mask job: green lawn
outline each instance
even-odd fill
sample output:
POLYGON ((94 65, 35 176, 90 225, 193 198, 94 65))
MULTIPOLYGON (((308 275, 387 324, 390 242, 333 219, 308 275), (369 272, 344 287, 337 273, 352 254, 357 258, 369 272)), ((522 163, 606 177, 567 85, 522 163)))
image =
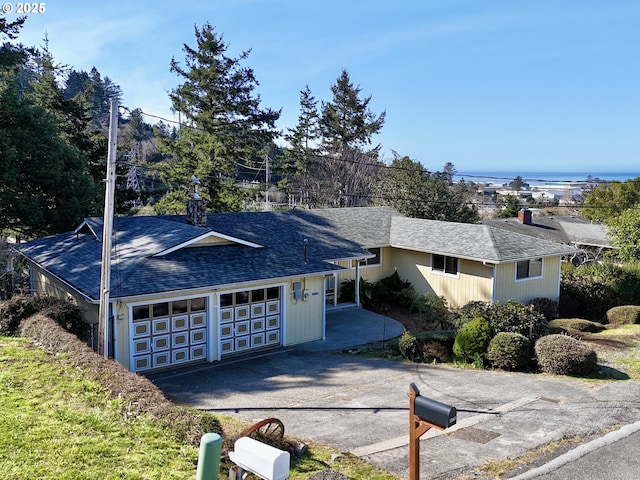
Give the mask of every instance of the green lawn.
MULTIPOLYGON (((110 395, 101 385, 67 363, 57 361, 43 349, 35 348, 27 339, 0 337, 0 473, 2 480, 69 479, 195 479, 198 452, 197 448, 179 441, 169 427, 163 427, 144 415, 137 418, 124 418, 119 400, 110 400, 110 395)), ((330 462, 331 455, 339 452, 324 446, 312 445, 309 454, 292 466, 290 479, 295 480, 307 479, 312 473, 328 468, 334 469, 353 479, 398 480, 395 476, 381 471, 354 457, 348 456, 337 462, 330 462)), ((225 478, 227 465, 219 475, 220 479, 225 478)), ((237 425, 230 425, 230 429, 237 430, 237 425)), ((224 428, 226 419, 220 418, 224 428)))
MULTIPOLYGON (((640 380, 640 325, 622 325, 624 326, 612 327, 595 334, 585 335, 583 340, 589 344, 596 350, 598 357, 598 363, 603 366, 614 369, 634 380, 640 380)), ((612 378, 617 378, 614 374, 612 378)))
POLYGON ((99 384, 84 377, 78 370, 51 360, 49 355, 42 349, 32 348, 26 339, 2 338, 0 344, 0 468, 3 479, 191 479, 195 477, 196 448, 179 443, 167 432, 146 418, 126 419, 121 415, 118 400, 109 400, 107 393, 99 384))

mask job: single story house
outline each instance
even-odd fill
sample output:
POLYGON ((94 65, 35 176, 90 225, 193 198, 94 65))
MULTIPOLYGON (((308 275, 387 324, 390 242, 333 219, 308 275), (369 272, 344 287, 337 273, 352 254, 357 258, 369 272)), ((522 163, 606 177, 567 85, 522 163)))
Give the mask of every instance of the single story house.
POLYGON ((551 241, 574 246, 579 250, 570 257, 570 261, 577 266, 585 262, 590 262, 602 259, 605 254, 616 250, 606 225, 586 219, 577 215, 539 215, 537 209, 522 208, 518 213, 518 217, 497 219, 486 219, 481 222, 486 225, 551 241))
MULTIPOLYGON (((558 299, 561 257, 574 253, 576 248, 478 224, 467 224, 408 218, 387 207, 354 208, 206 214, 189 209, 187 216, 159 216, 115 217, 114 222, 110 295, 110 322, 106 325, 110 356, 133 371, 140 372, 203 361, 214 362, 237 354, 317 340, 324 338, 326 310, 338 306, 341 281, 358 278, 375 281, 397 271, 401 278, 409 280, 419 293, 431 292, 445 297, 453 308, 474 300, 488 301, 527 300, 537 297, 558 299)), ((73 232, 37 239, 15 247, 29 262, 32 291, 72 299, 81 307, 88 322, 97 324, 100 294, 102 219, 88 218, 73 232)))

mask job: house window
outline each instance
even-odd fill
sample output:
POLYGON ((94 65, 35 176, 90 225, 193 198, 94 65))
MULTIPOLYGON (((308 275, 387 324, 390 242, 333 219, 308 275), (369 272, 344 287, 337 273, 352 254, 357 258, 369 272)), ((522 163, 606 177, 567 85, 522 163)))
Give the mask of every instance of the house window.
POLYGON ((453 257, 447 256, 434 254, 432 257, 432 270, 435 271, 448 274, 457 275, 458 273, 458 257, 453 257))
POLYGON ((368 248, 367 251, 374 255, 375 255, 375 257, 369 258, 361 262, 362 265, 367 266, 381 265, 381 248, 368 248))
POLYGON ((542 258, 528 260, 518 261, 516 267, 516 279, 519 280, 542 277, 542 258))

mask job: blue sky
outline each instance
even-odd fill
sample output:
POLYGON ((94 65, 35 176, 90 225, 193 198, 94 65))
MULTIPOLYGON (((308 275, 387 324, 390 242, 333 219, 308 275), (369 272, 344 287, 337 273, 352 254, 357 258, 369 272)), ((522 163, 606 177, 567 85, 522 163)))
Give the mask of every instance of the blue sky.
POLYGON ((18 40, 27 45, 42 45, 45 32, 56 61, 88 72, 93 66, 123 88, 125 106, 173 119, 167 93, 181 82, 168 68, 172 57, 183 62, 182 44, 195 45, 194 26, 210 22, 229 44, 228 54, 235 56, 242 50, 252 49, 245 65, 254 69, 263 106, 282 110, 279 129, 295 126, 299 110, 299 93, 307 83, 317 100, 331 100, 330 88, 344 67, 361 88, 363 95, 372 95, 371 108, 376 113, 386 110, 386 124, 374 142, 382 144, 385 159, 390 159, 392 150, 422 162, 428 169, 437 170, 451 161, 459 172, 496 171, 553 171, 594 173, 610 171, 640 171, 640 1, 542 0, 531 1, 467 0, 378 1, 374 0, 227 0, 205 1, 125 0, 94 1, 49 0, 44 13, 30 14, 18 40))

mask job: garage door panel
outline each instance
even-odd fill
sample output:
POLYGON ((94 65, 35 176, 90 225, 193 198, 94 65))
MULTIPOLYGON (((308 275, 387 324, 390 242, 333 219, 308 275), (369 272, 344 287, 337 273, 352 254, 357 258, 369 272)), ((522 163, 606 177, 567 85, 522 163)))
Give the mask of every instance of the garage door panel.
MULTIPOLYGON (((132 336, 131 345, 131 370, 138 371, 160 368, 192 361, 201 361, 207 359, 208 315, 206 308, 208 301, 206 297, 201 297, 190 299, 172 301, 131 307, 134 313, 131 325, 132 336)), ((228 333, 233 339, 233 323, 229 323, 230 329, 228 333)), ((233 308, 230 313, 230 319, 233 320, 233 308)))
POLYGON ((150 335, 150 322, 148 321, 135 322, 133 328, 133 338, 145 337, 150 335))
POLYGON ((220 306, 225 305, 220 310, 219 341, 220 356, 268 346, 275 346, 281 344, 281 335, 280 331, 282 327, 281 312, 281 287, 267 287, 246 291, 220 294, 220 306))
POLYGON ((177 316, 172 318, 172 331, 175 332, 179 331, 186 330, 189 328, 189 323, 188 318, 185 314, 181 316, 177 316))
POLYGON ((206 342, 206 329, 199 329, 197 330, 191 330, 190 333, 190 344, 192 345, 196 345, 201 344, 206 342))

